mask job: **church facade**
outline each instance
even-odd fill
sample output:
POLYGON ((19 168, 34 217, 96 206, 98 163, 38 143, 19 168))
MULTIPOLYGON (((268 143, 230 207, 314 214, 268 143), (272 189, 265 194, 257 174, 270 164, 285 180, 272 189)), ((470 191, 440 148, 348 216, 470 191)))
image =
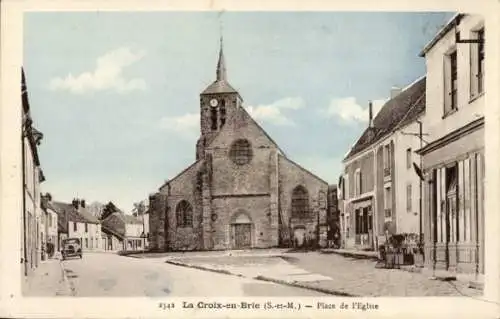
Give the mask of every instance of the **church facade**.
POLYGON ((200 94, 200 136, 196 145, 196 160, 184 170, 161 186, 157 193, 150 195, 150 229, 151 249, 159 251, 192 250, 213 250, 302 246, 306 240, 322 245, 326 245, 328 228, 327 222, 328 196, 329 188, 327 182, 288 159, 280 148, 242 106, 243 101, 240 95, 228 82, 221 41, 215 81, 200 94))

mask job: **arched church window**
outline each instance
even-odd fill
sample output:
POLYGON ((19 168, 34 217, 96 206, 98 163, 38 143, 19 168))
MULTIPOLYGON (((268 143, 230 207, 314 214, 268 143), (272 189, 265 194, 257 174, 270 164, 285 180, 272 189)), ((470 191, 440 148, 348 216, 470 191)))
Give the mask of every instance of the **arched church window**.
POLYGON ((291 200, 292 208, 292 217, 298 217, 296 218, 306 217, 309 213, 309 197, 308 192, 306 188, 300 185, 293 190, 292 195, 292 202, 291 200))
POLYGON ((235 164, 239 165, 243 165, 249 163, 252 157, 252 150, 251 145, 249 141, 245 139, 239 139, 232 144, 229 155, 231 159, 235 164))
POLYGON ((217 110, 214 108, 212 108, 211 111, 211 129, 213 130, 217 130, 217 110))
POLYGON ((177 227, 192 227, 193 225, 193 210, 191 205, 186 200, 182 200, 182 201, 178 203, 176 209, 176 213, 177 227))
POLYGON ((221 127, 224 126, 226 119, 226 110, 224 100, 223 101, 223 102, 220 108, 220 115, 221 127))

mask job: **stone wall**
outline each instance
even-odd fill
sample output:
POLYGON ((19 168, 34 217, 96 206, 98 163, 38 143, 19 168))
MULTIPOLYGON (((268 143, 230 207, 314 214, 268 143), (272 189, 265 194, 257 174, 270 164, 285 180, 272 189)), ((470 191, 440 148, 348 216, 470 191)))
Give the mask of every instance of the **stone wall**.
POLYGON ((212 203, 213 211, 218 215, 215 224, 214 222, 213 243, 213 249, 230 249, 234 247, 234 237, 231 231, 231 221, 235 215, 242 211, 246 213, 251 220, 252 224, 252 247, 263 248, 278 246, 278 230, 271 227, 273 223, 270 213, 270 200, 269 196, 245 196, 243 197, 225 197, 213 198, 212 203))
POLYGON ((165 208, 167 212, 165 228, 168 235, 167 240, 167 248, 173 250, 187 250, 202 249, 202 207, 200 207, 199 193, 200 189, 199 186, 198 173, 203 166, 203 161, 199 161, 192 165, 182 173, 168 183, 168 187, 161 190, 162 194, 166 196, 165 208), (193 227, 177 227, 176 213, 177 205, 183 200, 187 201, 191 205, 193 212, 193 227))
POLYGON ((305 233, 310 235, 315 239, 317 235, 317 228, 319 218, 320 236, 326 245, 327 218, 326 214, 327 210, 327 204, 328 184, 314 175, 303 169, 283 156, 279 156, 280 199, 280 209, 284 224, 281 226, 290 228, 292 238, 294 229, 298 227, 305 227, 305 233), (292 218, 291 211, 291 200, 293 189, 300 185, 304 186, 307 190, 309 194, 310 214, 308 217, 299 219, 297 218, 292 218))

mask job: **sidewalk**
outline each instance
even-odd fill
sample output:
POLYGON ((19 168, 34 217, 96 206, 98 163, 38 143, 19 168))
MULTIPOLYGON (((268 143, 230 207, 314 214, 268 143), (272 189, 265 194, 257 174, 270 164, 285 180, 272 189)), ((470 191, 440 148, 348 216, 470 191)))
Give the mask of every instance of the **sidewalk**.
POLYGON ((41 297, 64 296, 71 296, 71 291, 66 278, 65 278, 63 269, 59 259, 49 259, 41 262, 39 265, 28 277, 23 279, 23 286, 22 284, 23 295, 29 297, 41 297))
POLYGON ((322 248, 321 253, 326 254, 335 254, 340 255, 346 257, 362 259, 367 259, 378 260, 378 253, 373 251, 364 251, 352 250, 338 249, 326 248, 328 249, 323 249, 322 248))
POLYGON ((375 297, 376 296, 467 296, 476 297, 482 295, 481 290, 471 289, 461 282, 447 282, 429 279, 429 277, 422 274, 403 271, 395 269, 376 269, 374 260, 368 259, 349 259, 336 254, 328 255, 314 252, 306 253, 286 253, 279 256, 215 256, 211 258, 194 256, 187 257, 169 258, 166 262, 171 264, 261 280, 271 281, 277 283, 315 290, 334 295, 375 297))
MULTIPOLYGON (((472 274, 459 274, 442 270, 434 270, 425 268, 417 267, 413 265, 401 265, 399 269, 403 271, 418 273, 420 273, 428 277, 432 277, 438 280, 442 280, 446 281, 457 280, 464 284, 468 284, 469 287, 477 289, 483 289, 484 283, 484 276, 480 275, 476 277, 472 274)), ((334 249, 322 249, 320 253, 327 254, 334 254, 349 258, 364 259, 368 259, 376 261, 378 260, 378 253, 373 251, 360 251, 356 250, 334 249)))

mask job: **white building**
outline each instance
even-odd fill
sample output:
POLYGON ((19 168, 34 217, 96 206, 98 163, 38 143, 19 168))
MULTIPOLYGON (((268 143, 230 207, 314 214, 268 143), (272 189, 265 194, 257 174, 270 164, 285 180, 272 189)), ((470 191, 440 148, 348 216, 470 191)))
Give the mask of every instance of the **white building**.
POLYGON ((83 251, 99 251, 103 249, 101 227, 100 221, 94 216, 87 211, 84 200, 75 199, 70 203, 65 203, 53 201, 48 203, 48 207, 58 213, 59 227, 58 226, 59 239, 59 247, 61 247, 62 240, 66 238, 79 238, 81 241, 83 251))
POLYGON ((419 157, 414 152, 420 145, 418 121, 425 112, 425 96, 426 78, 421 77, 400 91, 392 90, 391 97, 373 119, 371 102, 369 109, 369 124, 365 130, 343 160, 344 170, 339 189, 341 212, 341 222, 343 244, 345 248, 374 249, 384 243, 387 237, 394 234, 406 234, 409 241, 418 239, 419 231, 419 179, 413 167, 413 162, 419 163, 419 157))
POLYGON ((484 180, 485 176, 484 153, 484 121, 485 93, 484 87, 485 67, 485 36, 484 21, 481 16, 462 14, 457 14, 435 37, 421 52, 421 56, 425 57, 427 69, 427 109, 423 127, 429 142, 419 152, 423 157, 423 165, 425 177, 425 240, 426 266, 451 272, 480 274, 484 272, 484 180))
POLYGON ((23 114, 22 133, 22 163, 23 185, 23 211, 21 224, 23 228, 21 242, 21 256, 24 267, 24 275, 30 274, 38 265, 42 255, 42 247, 44 239, 43 213, 41 207, 40 185, 45 179, 40 166, 40 161, 38 153, 38 146, 44 136, 33 127, 33 122, 31 117, 30 108, 24 70, 22 70, 22 110, 23 114))

